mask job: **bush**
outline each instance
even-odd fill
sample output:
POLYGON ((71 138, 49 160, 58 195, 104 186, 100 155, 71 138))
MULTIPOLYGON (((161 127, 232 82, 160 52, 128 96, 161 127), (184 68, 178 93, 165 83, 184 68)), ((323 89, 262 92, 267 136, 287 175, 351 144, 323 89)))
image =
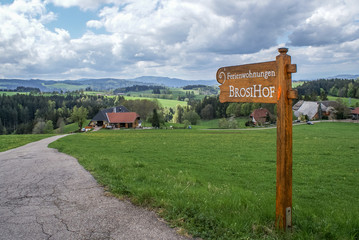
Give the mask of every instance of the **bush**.
POLYGON ((254 127, 254 123, 250 120, 246 122, 245 125, 247 127, 254 127))
POLYGON ((183 125, 184 123, 184 129, 187 129, 190 124, 191 123, 187 120, 184 120, 183 125))
POLYGON ((225 118, 223 118, 219 120, 219 128, 230 129, 234 129, 238 128, 238 124, 237 120, 233 117, 231 117, 227 119, 225 118))

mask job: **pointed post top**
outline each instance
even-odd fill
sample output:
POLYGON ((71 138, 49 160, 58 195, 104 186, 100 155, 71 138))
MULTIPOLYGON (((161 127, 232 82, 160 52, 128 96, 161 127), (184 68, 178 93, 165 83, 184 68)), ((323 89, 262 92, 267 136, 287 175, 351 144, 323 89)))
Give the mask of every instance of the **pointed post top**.
POLYGON ((278 51, 279 53, 284 55, 288 52, 288 48, 279 48, 278 51))

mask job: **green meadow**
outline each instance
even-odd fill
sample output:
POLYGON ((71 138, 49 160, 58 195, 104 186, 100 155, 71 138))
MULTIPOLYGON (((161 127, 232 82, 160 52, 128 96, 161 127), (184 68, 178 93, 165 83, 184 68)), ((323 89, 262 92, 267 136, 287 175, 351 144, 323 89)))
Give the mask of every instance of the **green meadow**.
POLYGON ((52 134, 27 134, 23 135, 1 135, 0 138, 0 152, 7 151, 7 150, 19 147, 35 141, 37 141, 54 135, 52 134))
POLYGON ((355 107, 359 106, 359 99, 355 98, 348 98, 340 97, 328 96, 328 100, 335 101, 337 101, 339 99, 348 107, 355 107))
POLYGON ((280 233, 275 228, 276 154, 276 129, 252 130, 139 130, 105 131, 71 135, 49 145, 75 157, 108 191, 121 198, 129 199, 134 203, 154 210, 172 226, 177 228, 179 232, 206 239, 359 239, 359 193, 358 189, 359 177, 358 139, 359 125, 347 123, 321 123, 313 125, 293 126, 293 233, 280 233))
MULTIPOLYGON (((162 107, 175 108, 176 108, 177 105, 186 106, 187 106, 187 102, 183 101, 174 100, 168 99, 162 99, 156 98, 156 99, 162 107)), ((135 100, 139 99, 154 100, 155 98, 142 97, 124 96, 126 100, 135 100)))

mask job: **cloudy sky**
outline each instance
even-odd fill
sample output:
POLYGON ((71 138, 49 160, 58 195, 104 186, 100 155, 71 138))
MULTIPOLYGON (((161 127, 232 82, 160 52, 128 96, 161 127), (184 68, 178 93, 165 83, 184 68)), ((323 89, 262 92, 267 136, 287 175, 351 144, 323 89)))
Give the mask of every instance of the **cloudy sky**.
POLYGON ((359 74, 359 0, 195 0, 34 0, 0 0, 0 78, 74 79, 86 77, 98 78, 102 77, 131 78, 142 76, 162 76, 196 80, 215 79, 216 72, 219 67, 275 60, 279 47, 287 47, 292 58, 292 63, 296 63, 298 72, 292 75, 294 80, 335 76, 339 74, 359 74))

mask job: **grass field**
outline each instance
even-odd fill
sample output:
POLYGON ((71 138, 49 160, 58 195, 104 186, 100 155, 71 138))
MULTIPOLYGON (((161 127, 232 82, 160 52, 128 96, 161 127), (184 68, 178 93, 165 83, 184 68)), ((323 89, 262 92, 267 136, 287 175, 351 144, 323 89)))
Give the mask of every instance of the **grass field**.
MULTIPOLYGON (((183 101, 172 100, 166 99, 157 99, 159 103, 162 107, 175 108, 178 104, 183 106, 187 106, 187 102, 183 101)), ((125 99, 128 100, 145 99, 150 100, 154 100, 154 98, 136 97, 129 96, 125 96, 125 99)))
POLYGON ((358 107, 359 105, 359 99, 354 98, 348 99, 350 98, 336 97, 332 96, 328 96, 328 100, 335 101, 338 99, 341 99, 346 106, 351 107, 358 107))
MULTIPOLYGON (((63 134, 64 133, 66 134, 75 132, 78 130, 79 130, 78 124, 76 123, 70 123, 72 124, 67 124, 64 128, 63 134)), ((92 120, 88 119, 83 125, 83 127, 87 126, 90 122, 92 120)))
POLYGON ((43 139, 54 135, 52 134, 28 134, 24 135, 1 135, 0 138, 0 152, 2 152, 11 149, 28 144, 29 143, 43 139))
POLYGON ((292 87, 295 88, 304 84, 305 81, 292 81, 292 87))
POLYGON ((0 95, 12 96, 18 94, 26 94, 26 95, 30 93, 26 92, 19 92, 5 91, 0 91, 0 95))
POLYGON ((274 228, 275 208, 276 157, 276 129, 259 131, 183 130, 104 131, 73 135, 61 139, 50 145, 76 157, 82 165, 94 175, 96 179, 115 195, 131 199, 133 203, 155 209, 171 226, 175 226, 192 235, 206 239, 359 239, 359 193, 358 189, 359 177, 358 147, 359 140, 356 134, 359 130, 359 124, 339 123, 321 123, 310 126, 306 125, 294 126, 293 134, 293 234, 278 233, 274 228), (97 146, 92 149, 87 146, 97 146))

